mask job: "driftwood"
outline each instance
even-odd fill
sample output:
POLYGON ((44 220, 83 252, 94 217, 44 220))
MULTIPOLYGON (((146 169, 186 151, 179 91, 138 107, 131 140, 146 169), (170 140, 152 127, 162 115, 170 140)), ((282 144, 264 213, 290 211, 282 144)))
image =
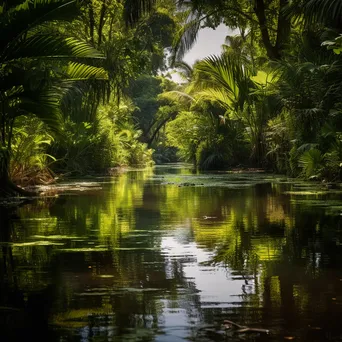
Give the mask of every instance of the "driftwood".
MULTIPOLYGON (((260 333, 269 334, 270 332, 269 330, 260 328, 253 328, 246 326, 240 325, 232 321, 228 320, 224 320, 222 326, 221 324, 220 329, 217 324, 215 325, 205 325, 201 327, 197 328, 197 332, 203 331, 207 334, 212 334, 210 335, 216 336, 222 340, 222 337, 229 334, 240 333, 260 333)), ((213 338, 212 336, 211 339, 213 338)))
POLYGON ((229 320, 224 320, 224 322, 223 323, 226 329, 226 330, 232 328, 230 327, 234 327, 237 328, 236 332, 239 333, 253 332, 264 333, 269 334, 270 331, 266 329, 258 328, 253 328, 246 326, 240 325, 236 323, 229 320))

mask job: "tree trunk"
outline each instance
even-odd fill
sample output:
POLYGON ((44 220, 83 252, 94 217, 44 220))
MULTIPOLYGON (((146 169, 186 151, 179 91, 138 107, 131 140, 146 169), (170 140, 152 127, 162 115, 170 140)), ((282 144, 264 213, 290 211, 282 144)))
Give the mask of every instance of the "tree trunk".
POLYGON ((280 56, 278 52, 271 42, 269 32, 268 33, 267 20, 265 10, 266 10, 264 0, 255 0, 255 4, 254 9, 256 15, 258 19, 260 29, 263 42, 269 58, 273 60, 279 59, 280 56))
POLYGON ((2 150, 0 156, 0 197, 6 197, 12 194, 9 188, 9 160, 10 162, 8 150, 2 150))
MULTIPOLYGON (((152 138, 149 138, 147 142, 148 146, 150 149, 153 142, 156 137, 157 134, 164 125, 170 120, 175 118, 177 113, 172 113, 166 118, 161 121, 156 128, 151 137, 152 138)), ((148 132, 151 130, 153 125, 151 125, 148 132)))
POLYGON ((8 183, 6 179, 6 178, 1 175, 0 176, 0 198, 8 197, 12 195, 8 187, 8 183))
POLYGON ((277 37, 276 44, 276 48, 281 56, 283 52, 289 39, 291 30, 291 22, 289 18, 283 14, 283 12, 284 8, 288 5, 289 1, 290 0, 280 0, 280 5, 278 18, 277 37))
POLYGON ((89 4, 89 26, 90 40, 92 45, 94 46, 94 35, 95 23, 94 10, 92 0, 91 0, 89 4))
POLYGON ((9 175, 9 169, 10 161, 9 156, 2 161, 2 162, 0 166, 0 198, 12 197, 19 196, 30 197, 35 196, 38 194, 35 192, 28 191, 24 189, 23 189, 16 185, 10 180, 9 175))
POLYGON ((272 60, 277 60, 281 59, 283 51, 284 50, 289 38, 291 30, 291 24, 290 19, 286 17, 283 13, 284 8, 289 4, 289 0, 280 0, 278 17, 277 34, 276 41, 274 45, 272 45, 268 29, 266 13, 266 8, 264 0, 255 0, 254 11, 258 19, 260 29, 263 43, 265 47, 268 57, 272 60))
POLYGON ((107 8, 105 1, 106 0, 103 0, 102 6, 101 8, 99 24, 98 31, 98 46, 97 44, 98 49, 99 49, 102 42, 102 33, 105 22, 105 16, 107 8))
POLYGON ((16 185, 7 177, 0 177, 0 198, 17 197, 17 196, 30 197, 36 196, 39 194, 38 193, 30 191, 28 191, 16 185))

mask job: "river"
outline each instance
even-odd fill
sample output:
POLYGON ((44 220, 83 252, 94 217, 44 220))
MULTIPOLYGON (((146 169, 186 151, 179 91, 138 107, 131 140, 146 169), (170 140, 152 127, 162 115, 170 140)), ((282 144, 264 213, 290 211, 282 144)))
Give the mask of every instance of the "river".
POLYGON ((260 173, 193 173, 188 165, 172 165, 143 170, 134 170, 109 178, 74 181, 68 184, 71 188, 57 196, 53 194, 17 208, 0 208, 0 341, 50 341, 54 342, 119 341, 148 341, 169 342, 192 341, 342 341, 342 232, 341 228, 342 192, 337 190, 326 190, 322 186, 260 173), (244 326, 269 330, 269 332, 242 332, 228 324, 222 326, 225 319, 244 326))

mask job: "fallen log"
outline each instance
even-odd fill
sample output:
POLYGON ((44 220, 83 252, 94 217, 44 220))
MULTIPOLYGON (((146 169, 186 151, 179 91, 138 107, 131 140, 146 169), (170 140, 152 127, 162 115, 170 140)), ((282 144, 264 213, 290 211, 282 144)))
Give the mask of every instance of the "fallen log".
POLYGON ((246 326, 241 325, 229 320, 224 320, 223 325, 224 325, 226 330, 230 329, 233 327, 237 328, 239 329, 235 331, 238 333, 254 332, 263 333, 269 334, 271 332, 267 329, 258 328, 254 328, 246 326))

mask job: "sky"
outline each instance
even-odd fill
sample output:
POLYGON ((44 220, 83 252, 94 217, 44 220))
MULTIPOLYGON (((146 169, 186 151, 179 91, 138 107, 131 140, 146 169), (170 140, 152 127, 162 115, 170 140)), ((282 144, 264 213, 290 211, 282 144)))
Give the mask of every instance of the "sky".
POLYGON ((197 59, 201 59, 210 55, 215 54, 221 54, 221 45, 224 44, 226 36, 232 34, 232 30, 225 26, 226 25, 220 24, 215 30, 208 28, 201 29, 199 33, 197 41, 193 48, 184 56, 184 61, 187 63, 192 65, 197 59))
MULTIPOLYGON (((193 65, 196 60, 205 58, 210 55, 217 54, 221 54, 221 47, 224 43, 227 35, 233 35, 234 33, 233 31, 223 24, 221 24, 214 30, 210 28, 205 28, 201 29, 198 36, 197 41, 193 47, 189 52, 184 55, 183 61, 191 65, 193 65)), ((172 74, 172 79, 177 83, 181 81, 181 78, 176 74, 172 74)))

